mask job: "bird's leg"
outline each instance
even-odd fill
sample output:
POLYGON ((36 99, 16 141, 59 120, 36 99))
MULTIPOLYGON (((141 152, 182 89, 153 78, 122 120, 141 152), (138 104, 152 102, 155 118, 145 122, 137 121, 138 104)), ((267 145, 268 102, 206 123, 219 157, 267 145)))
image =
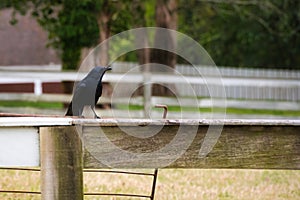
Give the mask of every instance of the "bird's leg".
POLYGON ((83 108, 81 109, 79 109, 78 117, 81 118, 85 118, 83 114, 83 108))
POLYGON ((94 118, 101 119, 96 113, 94 109, 94 106, 91 106, 91 108, 94 114, 94 118))

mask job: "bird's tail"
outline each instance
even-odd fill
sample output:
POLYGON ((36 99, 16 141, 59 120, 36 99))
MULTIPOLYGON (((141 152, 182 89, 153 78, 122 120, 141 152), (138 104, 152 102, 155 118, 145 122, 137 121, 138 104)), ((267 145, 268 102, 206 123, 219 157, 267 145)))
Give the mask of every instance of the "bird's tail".
POLYGON ((72 100, 69 105, 66 113, 65 116, 73 116, 72 105, 72 100))

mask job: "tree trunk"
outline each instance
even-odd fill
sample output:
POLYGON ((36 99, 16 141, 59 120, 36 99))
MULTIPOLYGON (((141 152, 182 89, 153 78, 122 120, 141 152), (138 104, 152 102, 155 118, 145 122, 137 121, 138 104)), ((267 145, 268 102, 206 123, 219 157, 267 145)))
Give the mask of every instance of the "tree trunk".
MULTIPOLYGON (((109 63, 109 43, 106 41, 110 36, 111 29, 110 24, 111 19, 112 15, 110 11, 110 6, 109 1, 105 1, 101 10, 97 17, 97 21, 99 29, 99 42, 100 46, 96 48, 94 52, 97 55, 94 55, 95 59, 95 65, 98 66, 107 66, 109 63)), ((109 97, 112 95, 112 87, 108 83, 104 83, 102 84, 103 88, 103 92, 102 96, 109 97)), ((101 108, 108 109, 112 106, 111 105, 103 104, 102 103, 101 108)))
MULTIPOLYGON (((150 56, 150 62, 159 64, 150 67, 152 72, 168 73, 172 73, 172 69, 176 68, 175 67, 176 61, 176 53, 171 52, 176 50, 176 39, 172 32, 166 31, 161 32, 157 31, 155 35, 155 47, 159 47, 160 49, 152 49, 150 56), (168 51, 162 49, 167 49, 168 51)), ((175 30, 177 29, 177 0, 157 0, 156 5, 156 11, 155 15, 156 25, 158 27, 175 30)), ((175 91, 175 87, 173 84, 164 86, 156 84, 154 84, 152 90, 152 94, 158 96, 165 95, 169 96, 173 96, 174 94, 171 90, 175 91)))
POLYGON ((110 9, 109 6, 110 6, 108 1, 106 1, 103 6, 102 10, 101 11, 98 15, 97 17, 97 21, 99 29, 99 43, 101 44, 100 46, 96 51, 98 59, 97 58, 96 64, 102 66, 107 66, 107 65, 109 62, 109 53, 108 55, 109 46, 108 42, 103 42, 106 40, 110 37, 110 27, 109 23, 111 19, 111 14, 109 10, 110 9))

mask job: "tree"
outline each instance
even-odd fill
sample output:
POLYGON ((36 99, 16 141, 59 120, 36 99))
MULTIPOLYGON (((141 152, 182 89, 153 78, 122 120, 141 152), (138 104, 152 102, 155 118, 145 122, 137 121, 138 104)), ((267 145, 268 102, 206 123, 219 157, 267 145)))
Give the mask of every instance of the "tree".
MULTIPOLYGON (((136 27, 152 26, 169 29, 176 30, 177 28, 177 0, 153 0, 144 2, 137 0, 133 1, 133 8, 137 11, 133 17, 133 26, 136 27), (154 22, 153 17, 155 20, 154 22)), ((176 49, 176 39, 171 33, 166 31, 164 32, 156 31, 154 38, 154 46, 162 48, 160 49, 146 48, 138 50, 137 51, 138 60, 140 65, 144 65, 144 71, 149 72, 166 72, 166 68, 160 65, 168 66, 170 68, 175 68, 176 60, 176 54, 169 52, 176 49), (169 49, 170 51, 166 51, 161 49, 169 49), (148 64, 151 63, 151 67, 144 64, 148 64)), ((152 95, 174 95, 169 89, 165 87, 160 85, 154 84, 152 88, 152 95)), ((148 39, 142 35, 140 36, 136 36, 136 40, 140 43, 147 47, 149 43, 148 39)), ((141 94, 141 91, 136 92, 141 94)))
MULTIPOLYGON (((155 15, 156 27, 164 28, 174 30, 178 29, 177 28, 177 1, 175 0, 167 0, 169 1, 161 0, 157 0, 156 3, 156 10, 155 15)), ((170 52, 157 49, 153 49, 151 52, 151 61, 152 63, 156 63, 163 64, 172 68, 174 68, 176 63, 176 54, 170 52)), ((170 33, 172 32, 165 31, 167 32, 160 33, 156 33, 154 42, 155 46, 159 46, 165 49, 175 50, 176 42, 176 38, 170 33), (166 41, 163 44, 162 41, 166 41)))
MULTIPOLYGON (((109 38, 111 34, 128 29, 128 23, 131 21, 126 19, 129 15, 126 8, 129 6, 130 1, 88 0, 56 0, 52 1, 48 0, 43 1, 35 0, 26 1, 28 0, 13 1, 11 2, 7 0, 6 6, 15 8, 15 13, 18 12, 22 14, 29 12, 36 18, 39 23, 49 34, 49 44, 56 48, 60 53, 62 61, 63 69, 76 69, 79 64, 81 49, 85 47, 91 47, 109 38)), ((108 61, 107 47, 100 51, 100 56, 101 60, 98 60, 96 64, 106 65, 108 61)), ((12 22, 18 22, 13 15, 12 22)))
MULTIPOLYGON (((119 1, 101 0, 91 0, 92 5, 93 9, 90 11, 95 15, 98 26, 99 32, 98 40, 98 44, 106 40, 113 34, 120 33, 118 32, 124 31, 130 28, 131 21, 131 15, 128 11, 130 7, 130 1, 128 0, 119 1)), ((98 57, 97 62, 96 60, 96 65, 100 65, 104 66, 109 63, 109 43, 104 43, 101 47, 96 53, 97 53, 96 57, 98 57)))
MULTIPOLYGON (((73 70, 78 68, 81 57, 81 53, 82 49, 92 47, 108 38, 111 34, 111 31, 119 31, 123 29, 127 29, 127 23, 121 22, 128 14, 125 9, 121 7, 129 5, 127 0, 122 1, 92 0, 46 0, 42 1, 36 0, 29 0, 12 1, 6 0, 5 7, 14 7, 14 13, 18 12, 22 14, 29 12, 36 18, 39 23, 48 33, 50 45, 57 49, 61 58, 63 70, 73 70), (117 15, 123 15, 121 19, 117 15)), ((108 47, 100 50, 100 55, 98 55, 94 65, 106 65, 108 62, 108 47)), ((72 93, 73 82, 64 82, 63 85, 65 93, 72 93)), ((13 24, 18 21, 13 14, 12 19, 13 24)))
MULTIPOLYGON (((177 55, 171 51, 175 51, 176 47, 176 39, 173 34, 169 31, 165 31, 163 32, 156 32, 154 39, 155 46, 164 49, 168 49, 169 51, 158 49, 152 49, 150 56, 150 62, 159 64, 152 69, 152 71, 161 72, 173 72, 168 69, 173 68, 174 70, 177 60, 177 55), (170 68, 161 67, 160 65, 168 66, 170 68)), ((177 30, 177 0, 157 0, 156 2, 155 17, 156 27, 164 28, 173 30, 177 30)), ((152 91, 153 95, 174 95, 170 89, 171 87, 174 91, 174 87, 171 85, 168 86, 169 88, 159 85, 154 84, 152 91)))
MULTIPOLYGON (((64 70, 76 69, 79 63, 81 48, 95 45, 98 40, 98 29, 95 16, 90 13, 90 5, 88 0, 62 0, 64 1, 56 0, 52 1, 48 0, 43 1, 33 0, 30 1, 23 0, 19 1, 8 1, 7 5, 14 8, 14 13, 18 12, 24 15, 26 12, 30 12, 37 20, 40 25, 48 32, 49 44, 58 50, 60 56, 62 61, 62 65, 64 70)), ((12 23, 17 23, 17 20, 13 14, 12 19, 12 23)))
POLYGON ((299 44, 300 33, 300 29, 299 25, 300 21, 299 11, 300 7, 300 2, 296 1, 280 0, 265 0, 261 1, 251 0, 192 0, 183 4, 179 11, 179 30, 189 34, 204 46, 218 65, 224 65, 239 66, 293 68, 300 66, 300 58, 297 56, 300 52, 299 44))

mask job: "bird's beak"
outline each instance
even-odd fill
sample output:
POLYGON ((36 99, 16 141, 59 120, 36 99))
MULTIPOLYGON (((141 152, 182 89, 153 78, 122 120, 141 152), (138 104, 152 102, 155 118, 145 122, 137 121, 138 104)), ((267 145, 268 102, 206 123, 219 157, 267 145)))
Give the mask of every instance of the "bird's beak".
POLYGON ((106 71, 111 70, 113 69, 109 66, 107 68, 106 66, 106 71))

